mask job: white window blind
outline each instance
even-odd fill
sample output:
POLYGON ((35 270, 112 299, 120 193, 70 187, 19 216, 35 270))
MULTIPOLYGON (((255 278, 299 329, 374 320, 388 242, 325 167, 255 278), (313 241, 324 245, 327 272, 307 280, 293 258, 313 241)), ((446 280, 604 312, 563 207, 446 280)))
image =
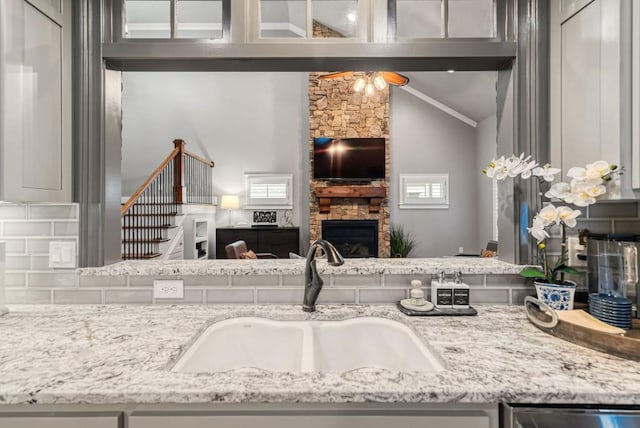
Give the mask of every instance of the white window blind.
POLYGON ((292 190, 292 174, 268 174, 257 173, 253 174, 245 174, 245 208, 272 208, 276 207, 284 209, 293 209, 292 190))
POLYGON ((400 209, 445 209, 449 208, 448 174, 401 174, 399 177, 399 192, 400 196, 399 205, 400 209))

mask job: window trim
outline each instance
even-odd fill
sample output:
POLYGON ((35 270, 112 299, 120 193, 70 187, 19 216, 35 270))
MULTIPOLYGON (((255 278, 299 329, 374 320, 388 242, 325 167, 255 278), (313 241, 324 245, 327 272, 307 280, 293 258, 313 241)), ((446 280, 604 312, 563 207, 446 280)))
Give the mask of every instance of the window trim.
POLYGON ((449 173, 443 174, 399 174, 399 200, 398 205, 400 209, 449 209, 450 205, 449 188, 449 173), (410 199, 406 198, 406 189, 409 184, 431 184, 434 183, 439 183, 443 184, 444 191, 443 197, 436 200, 431 200, 427 198, 423 201, 415 199, 410 199))
POLYGON ((244 208, 251 209, 269 208, 284 209, 293 209, 293 173, 244 173, 244 196, 243 201, 244 208), (260 200, 252 200, 250 197, 250 188, 252 181, 263 180, 267 179, 273 179, 275 183, 284 183, 286 186, 286 198, 271 201, 262 199, 260 200))
POLYGON ((145 42, 155 43, 171 41, 201 41, 222 43, 227 43, 231 42, 231 0, 220 0, 222 3, 222 37, 213 39, 211 38, 180 38, 176 37, 177 31, 177 16, 176 12, 177 0, 168 0, 170 3, 170 32, 171 36, 167 38, 131 38, 125 37, 126 11, 125 0, 119 0, 114 2, 113 10, 114 12, 114 17, 120 17, 113 20, 113 37, 114 41, 123 43, 144 41, 145 42))

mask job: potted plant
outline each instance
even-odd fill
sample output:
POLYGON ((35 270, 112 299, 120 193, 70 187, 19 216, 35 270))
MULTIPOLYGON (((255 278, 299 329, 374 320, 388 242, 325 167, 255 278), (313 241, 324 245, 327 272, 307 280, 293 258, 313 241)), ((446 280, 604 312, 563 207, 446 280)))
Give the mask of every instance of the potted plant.
MULTIPOLYGON (((519 273, 524 277, 533 279, 537 294, 539 300, 556 310, 573 310, 573 300, 575 293, 576 283, 564 279, 566 274, 578 274, 576 270, 567 265, 567 228, 575 227, 581 212, 569 206, 557 206, 552 203, 548 203, 534 216, 531 227, 526 229, 536 239, 540 266, 536 267, 527 267, 519 273), (548 230, 557 225, 561 232, 561 252, 554 262, 547 250, 546 239, 550 237, 548 230)), ((587 207, 607 192, 606 183, 622 172, 621 168, 601 160, 582 167, 573 167, 566 174, 572 180, 568 183, 562 182, 553 184, 544 196, 550 200, 558 200, 577 207, 587 207)), ((560 170, 547 165, 541 167, 529 156, 525 158, 523 154, 518 157, 514 156, 495 159, 483 171, 488 177, 500 180, 518 177, 525 179, 536 177, 542 182, 552 182, 560 170)))
POLYGON ((396 258, 406 258, 408 255, 417 244, 409 232, 405 232, 402 226, 398 226, 392 225, 390 233, 390 249, 391 257, 396 258))

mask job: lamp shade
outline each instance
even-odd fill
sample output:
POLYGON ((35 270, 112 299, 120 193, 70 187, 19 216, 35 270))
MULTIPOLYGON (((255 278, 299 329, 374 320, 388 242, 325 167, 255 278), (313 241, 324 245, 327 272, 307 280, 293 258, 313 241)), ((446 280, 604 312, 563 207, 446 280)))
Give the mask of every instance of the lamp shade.
POLYGON ((238 209, 239 207, 239 197, 236 195, 222 195, 221 199, 220 208, 225 209, 238 209))

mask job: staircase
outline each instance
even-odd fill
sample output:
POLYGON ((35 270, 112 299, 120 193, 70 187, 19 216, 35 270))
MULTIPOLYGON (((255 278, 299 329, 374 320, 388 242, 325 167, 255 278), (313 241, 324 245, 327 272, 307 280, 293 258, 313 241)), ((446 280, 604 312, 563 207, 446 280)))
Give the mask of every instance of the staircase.
POLYGON ((184 254, 184 232, 183 225, 184 217, 179 208, 186 203, 211 204, 213 199, 211 173, 214 163, 184 150, 185 142, 181 140, 174 140, 174 149, 135 193, 121 207, 122 220, 121 249, 123 260, 142 259, 182 259, 184 254))

